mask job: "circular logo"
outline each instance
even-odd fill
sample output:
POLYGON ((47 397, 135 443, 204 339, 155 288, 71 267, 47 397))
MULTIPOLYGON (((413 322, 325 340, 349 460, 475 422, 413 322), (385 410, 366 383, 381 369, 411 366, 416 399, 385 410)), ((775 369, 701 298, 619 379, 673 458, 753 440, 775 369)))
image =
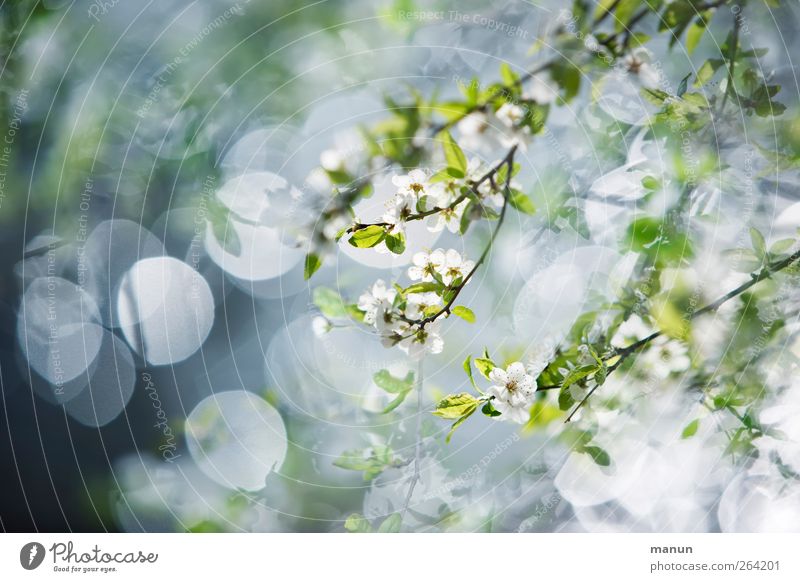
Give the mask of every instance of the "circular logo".
POLYGON ((23 568, 27 570, 32 570, 41 565, 45 557, 45 549, 43 545, 37 542, 30 542, 23 546, 20 552, 20 562, 23 568))

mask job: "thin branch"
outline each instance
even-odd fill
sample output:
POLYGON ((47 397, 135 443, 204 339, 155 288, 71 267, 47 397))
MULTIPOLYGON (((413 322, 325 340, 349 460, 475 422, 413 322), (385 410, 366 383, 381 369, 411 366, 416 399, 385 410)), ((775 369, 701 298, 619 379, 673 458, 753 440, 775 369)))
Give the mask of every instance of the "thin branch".
MULTIPOLYGON (((504 194, 503 205, 501 209, 497 224, 488 242, 481 255, 471 270, 467 274, 459 285, 452 289, 452 295, 446 304, 437 312, 413 323, 421 328, 435 320, 442 315, 448 313, 462 290, 479 268, 486 260, 497 236, 503 224, 510 196, 510 183, 513 166, 514 155, 518 146, 514 145, 501 163, 496 166, 494 170, 489 174, 494 175, 503 165, 507 165, 508 173, 504 186, 504 194)), ((476 186, 488 179, 489 173, 476 183, 476 186)))
MULTIPOLYGON (((751 274, 751 279, 725 294, 713 302, 689 314, 688 319, 692 320, 702 315, 716 310, 729 300, 738 296, 765 279, 769 278, 772 274, 782 271, 800 259, 800 249, 786 258, 764 267, 757 273, 751 274)), ((661 330, 657 330, 646 337, 616 351, 613 357, 620 357, 617 361, 607 369, 607 375, 619 368, 624 361, 654 340, 665 333, 661 330)), ((597 383, 570 413, 565 422, 569 422, 577 412, 601 385, 597 383)))
POLYGON ((736 55, 738 51, 739 35, 741 24, 741 14, 734 14, 734 26, 732 38, 732 43, 729 48, 728 61, 728 82, 726 88, 720 107, 720 113, 724 110, 728 98, 731 92, 735 93, 734 84, 734 72, 736 55))
MULTIPOLYGON (((474 194, 480 197, 479 186, 488 180, 493 180, 493 178, 500 170, 504 166, 509 165, 509 180, 510 178, 514 153, 518 146, 514 145, 509 151, 503 159, 498 162, 492 167, 482 176, 476 180, 468 180, 467 183, 474 194), (511 157, 512 163, 508 164, 511 157)), ((434 207, 425 211, 414 213, 405 218, 405 222, 417 221, 432 215, 445 211, 452 211, 461 203, 469 197, 469 194, 461 194, 446 207, 434 207)), ((370 226, 380 226, 384 227, 395 226, 387 222, 374 222, 372 223, 357 223, 348 228, 346 232, 351 233, 361 230, 370 226)))
POLYGON ((424 376, 423 363, 424 358, 421 358, 418 365, 417 392, 416 435, 413 474, 410 479, 409 486, 403 508, 401 514, 401 520, 404 519, 409 507, 413 492, 417 483, 420 479, 421 438, 422 426, 422 405, 424 376))

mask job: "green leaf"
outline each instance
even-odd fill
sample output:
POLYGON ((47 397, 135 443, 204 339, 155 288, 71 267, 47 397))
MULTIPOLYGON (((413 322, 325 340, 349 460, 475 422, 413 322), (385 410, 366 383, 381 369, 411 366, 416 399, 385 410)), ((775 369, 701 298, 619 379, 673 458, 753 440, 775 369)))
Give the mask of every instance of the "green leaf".
POLYGON ((583 446, 580 452, 583 452, 590 455, 594 461, 597 465, 605 467, 611 465, 611 460, 609 454, 603 449, 597 446, 591 445, 583 446))
POLYGON ((706 61, 700 68, 697 72, 696 79, 694 83, 695 87, 701 87, 704 85, 712 78, 716 71, 711 61, 706 61))
POLYGON ((380 474, 386 469, 394 464, 395 459, 391 448, 384 445, 376 445, 370 449, 362 450, 355 449, 344 451, 333 463, 334 466, 347 470, 358 471, 363 472, 363 477, 365 481, 370 481, 380 474))
POLYGON ((561 386, 562 389, 566 389, 573 384, 582 380, 597 370, 598 366, 594 364, 581 366, 572 370, 567 374, 562 381, 561 386))
POLYGON ((456 421, 451 427, 446 437, 446 443, 449 443, 456 429, 468 419, 476 410, 477 406, 472 408, 456 421))
POLYGON ((341 297, 336 291, 327 287, 322 286, 314 289, 313 294, 313 302, 319 309, 321 313, 329 318, 341 318, 349 316, 348 310, 341 297))
POLYGON ((562 417, 560 409, 556 407, 544 400, 537 400, 534 404, 530 411, 530 419, 525 426, 525 430, 533 430, 544 427, 555 420, 562 417))
POLYGON ((686 339, 690 331, 690 327, 682 311, 672 302, 663 296, 652 299, 651 314, 660 329, 667 335, 676 339, 686 339))
POLYGON ((241 256, 241 242, 239 236, 232 223, 227 221, 216 221, 212 222, 212 227, 214 235, 226 252, 235 256, 241 256))
POLYGON ((519 77, 511 68, 507 63, 502 63, 500 67, 500 72, 502 81, 505 86, 510 88, 515 87, 518 83, 519 77))
POLYGON ((475 323, 476 319, 474 312, 470 309, 464 306, 456 306, 452 308, 451 312, 461 318, 470 323, 475 323))
POLYGON ((398 255, 403 253, 406 248, 405 237, 403 233, 399 233, 395 235, 386 235, 385 241, 387 248, 393 253, 398 255))
POLYGON ((642 253, 648 256, 655 262, 661 265, 678 263, 693 256, 693 247, 687 235, 677 230, 675 225, 667 220, 644 216, 635 219, 629 226, 623 244, 630 250, 642 253))
POLYGON ((558 405, 560 410, 565 411, 571 408, 575 403, 570 391, 568 388, 561 388, 559 392, 558 399, 558 405))
POLYGON ((373 375, 373 380, 376 385, 385 391, 392 394, 396 394, 407 391, 413 388, 414 378, 414 372, 408 372, 405 378, 400 378, 394 377, 387 369, 382 369, 373 375))
POLYGON ((442 142, 445 158, 448 168, 450 174, 457 178, 462 178, 466 175, 467 165, 467 160, 465 155, 462 150, 455 141, 449 132, 442 132, 442 142))
POLYGON ((484 405, 481 410, 482 413, 487 416, 492 417, 500 416, 502 414, 496 410, 491 403, 491 401, 487 401, 484 405))
POLYGON ((430 282, 422 282, 413 284, 403 290, 405 294, 412 294, 429 292, 433 291, 436 292, 441 290, 441 284, 432 281, 430 282))
POLYGON ((777 241, 770 246, 769 253, 772 255, 780 255, 785 253, 791 249, 795 245, 795 240, 790 238, 786 238, 777 241))
POLYGON ((764 238, 762 234, 755 228, 751 227, 749 231, 752 244, 757 256, 762 257, 766 254, 766 243, 764 238))
POLYGON ((387 414, 393 411, 401 405, 405 400, 410 391, 408 391, 402 392, 387 405, 381 412, 381 414, 387 414))
POLYGON ((618 32, 622 32, 628 30, 628 27, 626 26, 641 3, 641 0, 620 0, 620 1, 615 10, 615 28, 618 32))
POLYGON ((463 363, 463 368, 467 375, 473 387, 477 389, 477 386, 473 376, 472 370, 471 361, 472 360, 471 355, 468 355, 463 363))
POLYGON ((449 419, 459 418, 465 415, 471 414, 476 409, 479 402, 475 397, 467 393, 458 393, 460 394, 449 395, 439 401, 433 414, 442 418, 449 419))
POLYGON ((688 424, 683 430, 681 436, 682 439, 686 439, 694 436, 697 432, 700 423, 700 419, 695 419, 688 424))
POLYGON ((353 246, 360 248, 370 248, 376 246, 386 238, 386 231, 384 227, 376 225, 371 225, 353 232, 348 242, 353 246))
POLYGON ((369 523, 361 514, 353 513, 345 520, 344 528, 351 533, 368 533, 372 531, 372 529, 369 523))
POLYGON ((618 2, 618 0, 598 0, 598 1, 593 17, 594 21, 600 18, 612 8, 614 4, 618 2))
POLYGON ((402 525, 402 519, 400 513, 394 513, 385 519, 381 524, 378 529, 378 533, 399 533, 402 525))
POLYGON ((686 93, 689 77, 691 76, 691 72, 682 79, 678 87, 677 92, 677 97, 682 97, 686 93))
POLYGON ((487 379, 489 379, 489 374, 496 366, 494 362, 490 359, 486 358, 475 358, 474 362, 476 367, 481 374, 487 379))
POLYGON ((517 210, 526 214, 533 215, 536 211, 535 205, 527 195, 517 190, 512 189, 509 198, 509 203, 517 210))
POLYGON ((320 268, 322 264, 322 259, 317 255, 312 253, 308 253, 305 258, 304 275, 304 279, 307 280, 320 268))
POLYGON ((459 234, 466 234, 467 230, 468 230, 472 220, 472 210, 475 204, 472 200, 469 200, 464 208, 461 218, 459 228, 459 234))
POLYGON ((652 176, 646 176, 640 181, 643 187, 649 190, 658 190, 660 186, 660 182, 656 178, 652 176))
POLYGON ((686 49, 689 54, 692 54, 702 37, 706 29, 706 24, 702 17, 701 17, 692 24, 687 31, 686 42, 686 49))

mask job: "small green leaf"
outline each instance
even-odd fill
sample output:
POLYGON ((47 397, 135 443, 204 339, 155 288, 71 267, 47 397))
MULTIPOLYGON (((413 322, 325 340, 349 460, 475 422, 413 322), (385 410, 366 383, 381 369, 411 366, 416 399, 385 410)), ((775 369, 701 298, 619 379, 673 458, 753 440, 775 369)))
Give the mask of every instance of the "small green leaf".
POLYGON ((441 287, 441 284, 432 281, 428 282, 415 283, 404 289, 404 294, 413 294, 429 292, 433 291, 434 292, 440 291, 441 287))
POLYGON ((566 389, 573 384, 582 380, 597 370, 598 370, 598 366, 595 364, 590 364, 588 365, 581 366, 570 371, 563 379, 561 385, 562 389, 566 389))
POLYGON ((474 312, 470 309, 464 306, 456 306, 451 309, 452 313, 470 323, 475 323, 476 319, 474 312))
POLYGON ((597 385, 603 385, 605 382, 608 374, 606 366, 601 364, 597 369, 594 376, 594 379, 597 385))
POLYGON ((581 452, 589 454, 597 465, 606 467, 611 464, 611 460, 609 454, 603 449, 597 446, 591 445, 582 447, 581 452))
POLYGON ((392 394, 396 394, 410 390, 413 386, 414 380, 414 372, 408 372, 405 378, 398 378, 394 376, 386 369, 382 369, 373 375, 373 380, 376 385, 385 391, 392 394))
POLYGON ((694 436, 697 432, 700 423, 700 419, 695 419, 688 424, 683 430, 681 436, 682 439, 686 439, 694 436))
POLYGON ((476 410, 477 406, 475 406, 458 419, 451 427, 446 437, 446 443, 449 443, 456 429, 468 419, 476 410))
POLYGON ((449 419, 459 418, 465 415, 470 414, 476 409, 479 402, 475 397, 467 393, 460 393, 453 395, 449 395, 439 401, 433 414, 442 418, 449 419))
POLYGON ((502 414, 496 410, 491 403, 491 401, 487 401, 484 405, 481 410, 482 413, 487 416, 492 417, 500 416, 502 414))
POLYGON ((688 28, 686 39, 686 47, 688 54, 692 54, 702 37, 706 29, 706 24, 702 17, 701 17, 688 28))
POLYGON ((304 279, 307 280, 320 268, 322 264, 322 259, 317 255, 312 253, 308 253, 305 258, 304 275, 304 279))
POLYGON ((750 227, 750 235, 753 247, 756 253, 759 257, 763 257, 766 253, 766 243, 764 238, 762 234, 756 228, 750 227))
POLYGON ((647 189, 652 191, 653 190, 658 190, 660 187, 660 183, 655 177, 651 176, 645 176, 641 181, 642 186, 647 189))
POLYGON ((393 253, 398 255, 403 253, 406 248, 405 237, 403 233, 399 233, 395 235, 386 235, 385 241, 387 248, 393 253))
POLYGON ((349 242, 351 245, 359 248, 371 248, 377 245, 385 239, 386 235, 386 231, 383 226, 371 225, 355 231, 350 237, 349 242))
POLYGON ((448 132, 442 132, 442 139, 445 158, 448 168, 450 174, 457 178, 462 178, 466 175, 467 165, 467 160, 465 155, 453 138, 448 132))
POLYGON ((313 294, 313 302, 319 309, 321 313, 329 318, 340 318, 348 316, 348 310, 341 297, 336 291, 327 287, 322 286, 314 289, 313 294))
POLYGON ((399 533, 402 525, 402 519, 400 513, 394 513, 385 519, 381 524, 378 529, 378 533, 399 533))
POLYGON ((532 215, 535 214, 536 210, 535 206, 528 196, 518 190, 512 189, 509 198, 509 203, 517 210, 526 214, 532 215))
POLYGON ((770 246, 769 253, 772 255, 780 255, 785 253, 791 249, 795 243, 795 239, 787 238, 776 241, 776 242, 770 246))
POLYGON ((707 83, 713 76, 716 71, 711 61, 706 61, 700 68, 697 72, 696 79, 694 83, 695 87, 701 87, 707 83))
POLYGON ((682 97, 686 93, 688 82, 688 80, 691 75, 691 72, 683 78, 679 84, 677 91, 677 96, 682 97))
POLYGON ((459 227, 459 233, 463 235, 467 232, 472 221, 472 210, 475 204, 472 200, 469 200, 464 208, 463 214, 462 214, 459 227))
POLYGON ((344 528, 348 531, 354 533, 368 533, 372 531, 372 529, 368 521, 364 517, 359 514, 353 513, 345 520, 344 528))
POLYGON ((559 392, 558 399, 558 405, 560 410, 565 411, 571 408, 575 403, 570 391, 567 386, 567 388, 561 388, 559 392))
POLYGON ((496 366, 494 362, 490 359, 486 358, 476 358, 474 361, 475 365, 478 370, 485 378, 489 379, 489 374, 496 366))
POLYGON ((471 362, 472 359, 470 354, 466 358, 463 363, 463 368, 467 375, 473 387, 477 389, 477 386, 473 376, 471 362))
POLYGON ((216 221, 212 223, 214 235, 226 252, 235 256, 241 256, 241 242, 238 234, 232 222, 227 221, 216 221))
POLYGON ((502 63, 500 67, 500 72, 503 83, 506 87, 513 87, 517 85, 519 81, 519 77, 511 68, 507 63, 502 63))
POLYGON ((410 391, 408 391, 402 392, 387 405, 381 412, 381 414, 387 414, 393 411, 401 405, 405 400, 410 391))

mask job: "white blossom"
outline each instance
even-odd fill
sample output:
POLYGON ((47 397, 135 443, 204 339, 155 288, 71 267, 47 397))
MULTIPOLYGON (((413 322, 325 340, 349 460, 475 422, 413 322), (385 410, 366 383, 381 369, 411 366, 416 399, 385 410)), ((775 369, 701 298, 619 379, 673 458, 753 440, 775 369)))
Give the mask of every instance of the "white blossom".
POLYGON ((458 278, 465 278, 471 271, 475 265, 474 261, 468 260, 454 249, 449 249, 445 254, 445 261, 443 266, 440 271, 443 281, 446 285, 450 285, 458 278))
POLYGON ((460 231, 461 219, 465 209, 469 201, 465 199, 450 209, 448 202, 446 205, 437 204, 442 210, 435 214, 431 222, 428 227, 429 231, 434 232, 439 232, 445 229, 454 234, 460 231))
POLYGON ((374 324, 376 321, 376 316, 379 310, 391 309, 391 307, 396 295, 396 290, 390 287, 387 288, 386 283, 380 279, 373 284, 372 288, 360 296, 357 305, 359 309, 365 312, 364 321, 369 324, 374 324))
POLYGON ((463 137, 472 137, 483 134, 489 126, 488 118, 484 112, 472 112, 461 119, 457 124, 457 128, 463 137))
POLYGON ((658 87, 660 83, 660 72, 652 63, 652 53, 646 47, 638 47, 634 49, 625 57, 623 62, 628 72, 638 77, 642 86, 649 89, 654 89, 658 87))
POLYGON ((329 332, 332 328, 331 322, 323 316, 317 316, 312 319, 312 330, 316 337, 320 337, 324 335, 329 332))
POLYGON ((398 194, 412 198, 415 202, 421 196, 429 194, 429 190, 431 186, 428 180, 428 177, 424 171, 419 169, 414 169, 406 175, 394 175, 391 182, 398 188, 398 194))
POLYGON ((407 318, 415 320, 424 318, 426 309, 433 307, 437 307, 441 306, 441 299, 435 292, 426 292, 422 293, 409 293, 406 299, 406 303, 405 314, 407 318))
POLYGON ((328 171, 335 172, 346 171, 346 157, 339 149, 326 149, 320 155, 320 164, 323 169, 328 171))
POLYGON ((539 104, 544 105, 552 103, 557 96, 556 84, 551 83, 547 83, 544 79, 539 76, 535 76, 529 81, 528 88, 523 94, 523 98, 532 100, 539 104))
POLYGON ((410 328, 413 330, 408 333, 404 339, 399 342, 398 347, 409 355, 413 360, 420 360, 426 353, 435 354, 441 353, 444 347, 444 343, 439 331, 439 323, 435 321, 428 324, 423 328, 410 328))
POLYGON ((673 373, 681 373, 687 371, 691 364, 691 360, 688 354, 688 349, 683 343, 676 340, 666 338, 665 336, 660 336, 651 342, 651 346, 645 353, 640 356, 640 363, 647 369, 648 373, 657 378, 664 379, 673 373))
POLYGON ((489 375, 489 379, 494 383, 486 392, 488 396, 493 396, 492 405, 502 415, 498 419, 509 420, 521 424, 526 422, 529 418, 529 409, 532 405, 537 387, 535 379, 527 373, 523 364, 519 362, 514 362, 507 367, 505 371, 498 367, 493 369, 489 375))
POLYGON ((412 265, 408 270, 408 275, 411 280, 416 281, 430 282, 434 280, 434 274, 438 274, 445 264, 445 254, 443 249, 437 249, 429 253, 423 251, 414 254, 412 258, 412 265))
POLYGON ((621 324, 612 338, 611 343, 614 347, 622 348, 636 341, 643 339, 652 333, 652 328, 646 325, 640 316, 633 314, 626 321, 621 324))
POLYGON ((553 339, 549 337, 538 343, 531 353, 527 369, 528 374, 534 377, 538 377, 545 368, 552 362, 555 357, 557 343, 553 339))

